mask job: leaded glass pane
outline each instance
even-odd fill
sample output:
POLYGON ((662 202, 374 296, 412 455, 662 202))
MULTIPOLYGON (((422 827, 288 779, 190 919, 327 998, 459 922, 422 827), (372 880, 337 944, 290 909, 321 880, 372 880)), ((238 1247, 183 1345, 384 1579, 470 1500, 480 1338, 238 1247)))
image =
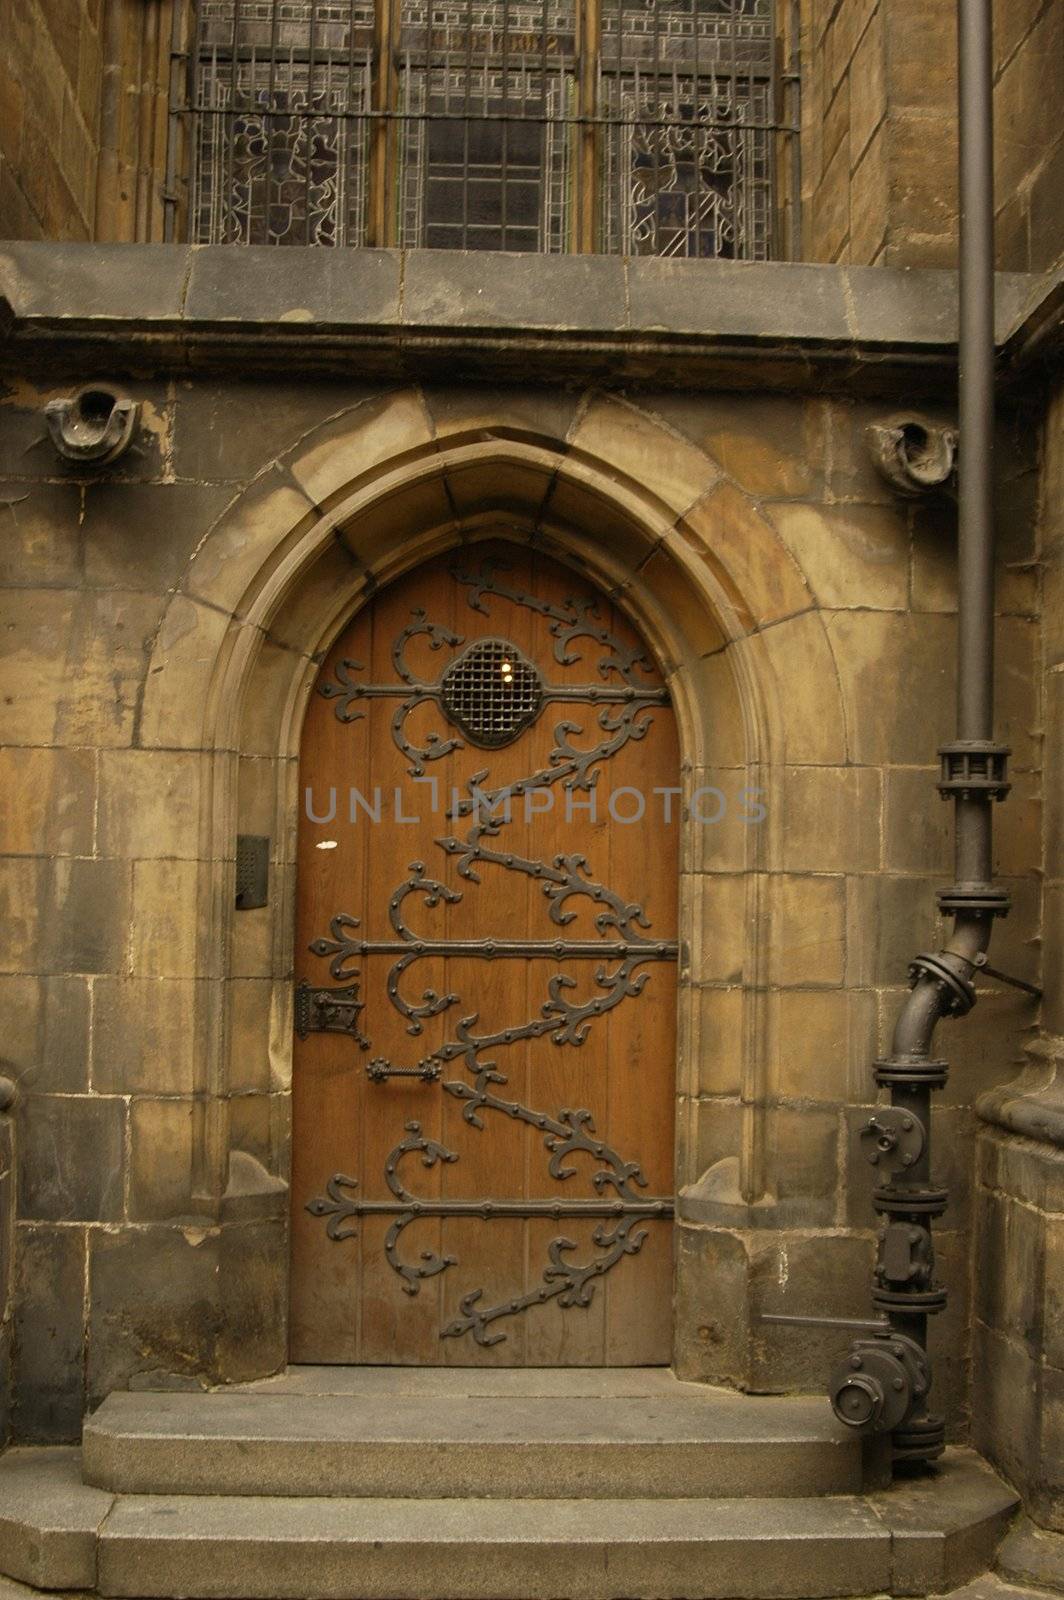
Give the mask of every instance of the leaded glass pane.
POLYGON ((199 0, 193 100, 192 238, 202 242, 365 244, 373 150, 373 209, 386 238, 405 246, 553 252, 593 248, 636 255, 766 258, 771 248, 774 145, 781 128, 777 115, 773 0, 442 0, 199 0), (396 5, 390 54, 377 50, 390 4, 396 5))
POLYGON ((545 0, 532 4, 514 0, 403 0, 400 49, 401 177, 400 243, 413 246, 557 252, 567 248, 571 118, 574 98, 575 0, 545 0))
POLYGON ((196 88, 198 134, 193 189, 193 236, 198 241, 280 244, 359 244, 364 242, 369 99, 373 28, 373 0, 213 0, 202 0, 196 88))
POLYGON ((601 209, 603 249, 634 255, 765 258, 770 247, 772 73, 774 48, 771 0, 604 0, 600 65, 600 102, 608 118, 601 209))

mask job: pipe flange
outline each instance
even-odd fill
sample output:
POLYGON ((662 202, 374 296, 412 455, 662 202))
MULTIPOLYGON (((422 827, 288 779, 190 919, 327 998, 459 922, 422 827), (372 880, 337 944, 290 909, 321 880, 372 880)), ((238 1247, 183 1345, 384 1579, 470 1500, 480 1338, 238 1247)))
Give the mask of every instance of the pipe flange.
POLYGON ((949 1071, 948 1063, 943 1060, 930 1060, 925 1058, 901 1055, 876 1060, 873 1065, 875 1080, 879 1086, 924 1087, 939 1089, 944 1087, 948 1079, 949 1071))
POLYGON ((886 1312, 917 1313, 928 1315, 935 1315, 945 1310, 948 1302, 948 1293, 945 1288, 938 1286, 923 1290, 891 1290, 875 1286, 872 1292, 873 1305, 886 1312))
POLYGON ((927 977, 938 983, 946 992, 948 997, 945 1014, 955 1016, 965 1015, 975 1005, 976 995, 974 985, 955 970, 944 954, 920 953, 914 959, 908 968, 912 987, 923 977, 927 977))
POLYGON ((941 774, 937 787, 942 798, 986 798, 1002 802, 1012 786, 1007 779, 1007 764, 1012 748, 990 741, 959 740, 939 747, 941 774))
POLYGON ((892 1454, 895 1464, 923 1464, 936 1460, 942 1455, 945 1445, 945 1418, 937 1414, 928 1414, 923 1417, 908 1419, 899 1427, 894 1430, 892 1437, 892 1454))
POLYGON ((872 1197, 874 1208, 883 1214, 899 1217, 936 1217, 942 1215, 948 1207, 948 1191, 943 1188, 921 1188, 907 1189, 890 1184, 874 1188, 872 1197))
POLYGON ((1003 917, 1007 915, 1011 906, 1011 899, 1007 890, 985 883, 960 883, 938 891, 937 899, 939 908, 943 914, 972 913, 978 912, 1003 917))

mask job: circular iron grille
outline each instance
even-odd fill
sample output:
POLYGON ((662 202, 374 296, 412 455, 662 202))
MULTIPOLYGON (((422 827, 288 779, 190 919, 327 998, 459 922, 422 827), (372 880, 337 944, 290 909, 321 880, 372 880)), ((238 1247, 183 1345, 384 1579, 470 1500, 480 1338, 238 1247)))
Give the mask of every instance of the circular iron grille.
POLYGON ((498 748, 514 739, 536 719, 543 701, 543 686, 539 673, 514 645, 504 639, 489 639, 476 642, 448 667, 441 681, 441 702, 449 718, 477 745, 498 748))

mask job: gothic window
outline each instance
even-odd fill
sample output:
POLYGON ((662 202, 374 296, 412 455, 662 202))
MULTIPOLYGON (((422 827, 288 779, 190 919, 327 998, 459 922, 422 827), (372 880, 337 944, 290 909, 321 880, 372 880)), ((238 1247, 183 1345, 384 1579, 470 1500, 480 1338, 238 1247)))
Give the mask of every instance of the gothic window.
POLYGON ((795 139, 795 76, 780 71, 773 0, 199 0, 188 105, 193 163, 190 233, 197 242, 332 244, 554 252, 595 250, 640 255, 764 258, 776 253, 775 180, 782 150, 795 139))

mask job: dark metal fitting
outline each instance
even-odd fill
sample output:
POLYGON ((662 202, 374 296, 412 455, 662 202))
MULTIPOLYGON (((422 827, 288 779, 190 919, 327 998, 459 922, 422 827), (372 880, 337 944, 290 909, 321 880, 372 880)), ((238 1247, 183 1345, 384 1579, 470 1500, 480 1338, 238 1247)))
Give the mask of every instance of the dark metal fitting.
POLYGON ((926 1142, 926 1132, 923 1122, 912 1112, 896 1107, 879 1107, 859 1131, 859 1138, 867 1160, 873 1165, 878 1165, 881 1160, 893 1167, 909 1167, 915 1164, 923 1153, 926 1142))
POLYGON ((875 1286, 872 1292, 872 1300, 877 1309, 889 1313, 935 1315, 945 1310, 948 1302, 948 1294, 944 1288, 937 1286, 924 1290, 891 1290, 875 1286))
POLYGON ((908 968, 912 987, 924 977, 930 978, 942 986, 948 996, 945 1014, 953 1016, 964 1016, 975 1004, 976 992, 973 984, 956 970, 953 963, 965 958, 950 957, 945 951, 937 954, 922 953, 916 956, 908 968))
POLYGON ((893 1219, 878 1231, 879 1247, 874 1273, 876 1284, 887 1291, 911 1293, 914 1289, 922 1292, 930 1289, 934 1266, 934 1255, 931 1234, 925 1223, 893 1219))
POLYGON ((943 1214, 948 1207, 948 1191, 943 1188, 916 1188, 910 1189, 893 1185, 885 1185, 874 1189, 872 1198, 875 1209, 880 1213, 894 1217, 934 1218, 943 1214))
POLYGON ((985 882, 977 883, 958 883, 939 891, 937 897, 939 909, 944 914, 982 913, 991 916, 1006 917, 1011 907, 1011 899, 1008 891, 985 882))
POLYGON ((884 1086, 941 1089, 947 1083, 949 1072, 948 1064, 943 1060, 936 1060, 904 1055, 876 1060, 873 1065, 875 1080, 879 1086, 884 1086))
POLYGON ((923 1464, 936 1460, 943 1453, 945 1442, 945 1421, 941 1415, 929 1414, 923 1417, 907 1419, 892 1435, 892 1456, 895 1464, 923 1464))
POLYGON ((1011 748, 991 741, 954 741, 940 747, 941 775, 937 786, 942 799, 954 798, 1004 800, 1012 785, 1007 781, 1007 764, 1011 748))
POLYGON ((829 1395, 834 1413, 846 1426, 863 1431, 882 1432, 891 1431, 903 1423, 930 1386, 930 1374, 926 1354, 916 1342, 906 1336, 892 1333, 853 1341, 849 1354, 832 1372, 829 1382, 829 1395))
POLYGON ((294 1012, 295 1031, 304 1040, 312 1033, 335 1033, 349 1035, 364 1051, 370 1047, 370 1042, 361 1032, 358 1020, 365 1003, 360 1000, 358 983, 333 988, 312 986, 304 980, 296 986, 294 1012))

